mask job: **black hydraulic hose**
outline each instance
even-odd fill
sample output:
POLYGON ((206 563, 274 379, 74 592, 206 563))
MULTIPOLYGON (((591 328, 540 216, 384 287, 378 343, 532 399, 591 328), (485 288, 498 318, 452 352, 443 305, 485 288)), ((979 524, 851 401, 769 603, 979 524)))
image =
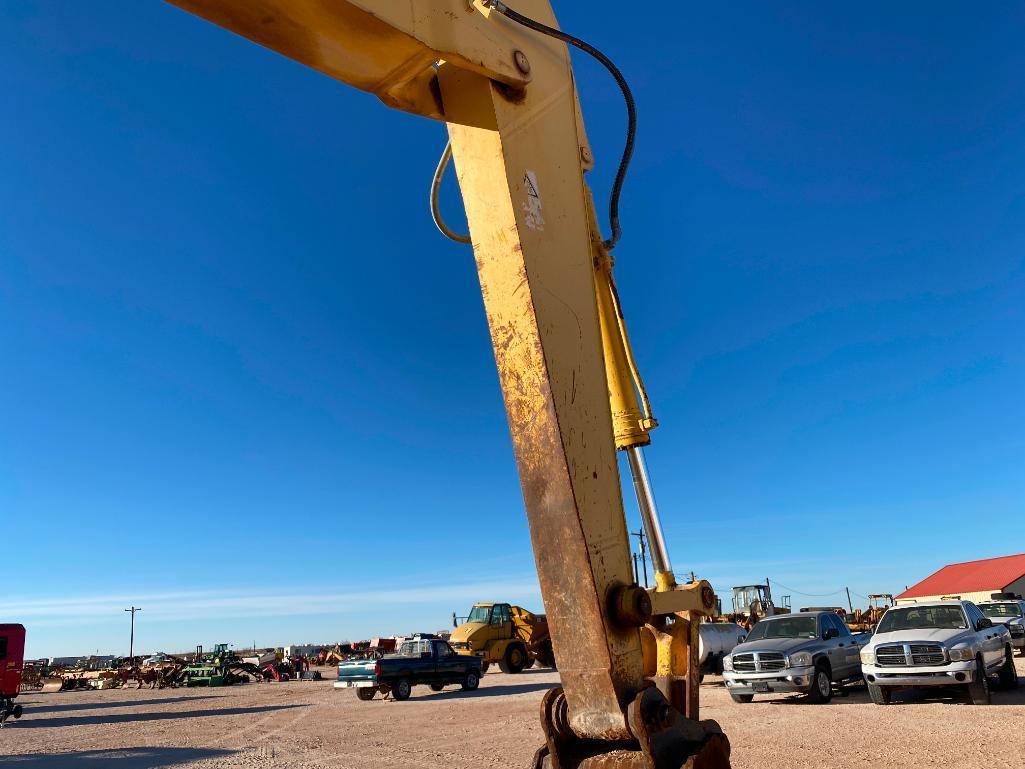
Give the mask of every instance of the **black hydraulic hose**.
POLYGON ((515 22, 540 33, 556 38, 583 51, 599 61, 611 74, 619 86, 625 100, 628 117, 627 139, 610 197, 609 213, 611 237, 603 243, 610 252, 619 241, 622 233, 620 224, 619 207, 622 190, 629 165, 631 161, 635 143, 637 123, 635 102, 630 88, 623 74, 609 58, 595 47, 580 39, 525 16, 508 7, 500 0, 486 0, 487 6, 515 22))

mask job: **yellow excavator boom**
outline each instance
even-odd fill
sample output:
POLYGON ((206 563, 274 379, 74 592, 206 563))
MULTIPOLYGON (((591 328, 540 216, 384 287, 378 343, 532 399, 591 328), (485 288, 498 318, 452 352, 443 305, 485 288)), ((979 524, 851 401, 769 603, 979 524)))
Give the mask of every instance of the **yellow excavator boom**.
POLYGON ((535 766, 680 768, 692 759, 708 769, 728 765, 729 744, 713 722, 698 722, 697 624, 714 610, 714 593, 705 581, 677 587, 665 550, 641 451, 655 425, 627 343, 621 309, 611 281, 612 260, 599 230, 584 173, 593 166, 566 43, 538 29, 558 30, 549 0, 517 0, 515 11, 495 0, 169 0, 183 8, 350 85, 377 95, 386 105, 447 123, 518 467, 545 609, 563 685, 544 696, 542 718, 546 741, 535 759, 535 766), (616 449, 628 452, 643 519, 651 541, 659 589, 649 591, 634 584, 616 449))

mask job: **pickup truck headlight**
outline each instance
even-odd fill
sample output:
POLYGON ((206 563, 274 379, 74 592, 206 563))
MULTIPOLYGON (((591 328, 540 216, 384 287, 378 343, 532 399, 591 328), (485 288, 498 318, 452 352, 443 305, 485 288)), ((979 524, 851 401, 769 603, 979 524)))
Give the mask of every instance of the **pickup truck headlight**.
POLYGON ((975 657, 974 651, 968 647, 962 648, 955 648, 948 650, 949 657, 951 661, 972 661, 975 657))
POLYGON ((789 663, 790 667, 810 667, 813 663, 813 655, 809 652, 797 652, 789 656, 789 663))
POLYGON ((875 658, 874 651, 870 649, 862 649, 860 652, 860 659, 862 664, 869 665, 873 665, 875 662, 875 658))
POLYGON ((731 656, 725 656, 723 659, 723 669, 726 671, 733 671, 734 667, 733 666, 733 661, 731 656))

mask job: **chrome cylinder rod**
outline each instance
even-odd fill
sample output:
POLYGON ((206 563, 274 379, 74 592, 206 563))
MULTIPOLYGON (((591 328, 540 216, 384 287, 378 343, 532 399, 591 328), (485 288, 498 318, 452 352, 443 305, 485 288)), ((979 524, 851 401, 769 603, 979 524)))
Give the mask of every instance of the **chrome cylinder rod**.
POLYGON ((649 547, 653 565, 656 573, 670 573, 672 569, 645 462, 642 447, 633 446, 626 449, 642 521, 649 543, 649 547))

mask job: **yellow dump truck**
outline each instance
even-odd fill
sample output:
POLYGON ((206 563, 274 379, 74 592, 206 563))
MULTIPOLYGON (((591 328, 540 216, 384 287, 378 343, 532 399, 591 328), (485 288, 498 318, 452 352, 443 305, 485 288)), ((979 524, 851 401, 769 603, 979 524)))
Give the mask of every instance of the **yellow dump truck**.
POLYGON ((504 673, 518 673, 533 664, 543 667, 556 667, 552 644, 546 617, 506 603, 477 603, 462 623, 453 615, 454 630, 449 640, 451 645, 459 654, 481 657, 484 672, 491 663, 497 663, 504 673))

